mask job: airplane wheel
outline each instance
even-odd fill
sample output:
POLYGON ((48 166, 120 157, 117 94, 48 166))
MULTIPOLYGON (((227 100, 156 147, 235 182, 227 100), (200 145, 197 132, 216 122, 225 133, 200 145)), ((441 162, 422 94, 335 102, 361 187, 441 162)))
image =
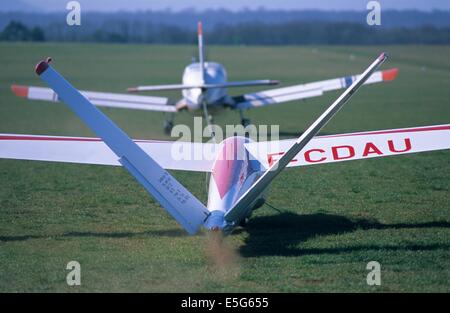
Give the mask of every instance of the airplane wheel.
POLYGON ((173 123, 171 122, 165 121, 164 124, 164 132, 166 135, 170 135, 173 127, 173 123))
POLYGON ((245 127, 247 127, 247 126, 251 125, 251 120, 249 119, 242 119, 241 121, 241 125, 245 127))

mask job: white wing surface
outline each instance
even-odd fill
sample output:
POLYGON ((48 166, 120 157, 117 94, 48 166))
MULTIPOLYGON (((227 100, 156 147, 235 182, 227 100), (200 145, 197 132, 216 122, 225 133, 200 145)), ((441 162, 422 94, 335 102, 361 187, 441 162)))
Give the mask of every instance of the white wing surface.
POLYGON ((205 206, 167 171, 163 168, 133 141, 116 125, 105 115, 49 65, 47 60, 39 63, 36 67, 36 72, 58 95, 61 99, 94 133, 100 137, 117 156, 120 162, 136 179, 172 216, 190 234, 194 234, 203 224, 209 213, 205 206))
MULTIPOLYGON (((54 136, 46 136, 15 134, 0 134, 0 158, 59 162, 119 166, 121 165, 115 153, 99 138, 54 136)), ((217 145, 210 143, 198 143, 165 141, 145 140, 134 140, 135 143, 162 167, 165 169, 206 172, 210 172, 213 164, 217 145)))
MULTIPOLYGON (((236 109, 245 109, 270 105, 282 103, 290 101, 305 99, 320 96, 325 92, 347 88, 358 79, 360 75, 354 75, 345 77, 338 78, 303 84, 257 92, 234 97, 235 105, 236 109)), ((393 80, 397 75, 398 69, 394 68, 389 70, 379 71, 374 72, 365 82, 364 84, 370 84, 393 80)))
MULTIPOLYGON (((167 112, 176 112, 177 110, 173 103, 168 98, 162 97, 145 96, 125 94, 88 91, 79 91, 84 96, 93 104, 97 106, 104 107, 120 108, 140 110, 167 112)), ((15 95, 21 97, 33 100, 42 100, 46 101, 57 102, 60 100, 56 92, 49 88, 30 86, 11 85, 11 88, 15 95)))
MULTIPOLYGON (((322 136, 315 137, 306 145, 304 149, 293 158, 287 166, 292 167, 319 164, 338 162, 406 154, 430 151, 450 149, 450 124, 440 125, 373 131, 322 136)), ((296 139, 283 140, 268 142, 255 142, 246 144, 247 150, 267 168, 279 159, 292 145, 296 139)))

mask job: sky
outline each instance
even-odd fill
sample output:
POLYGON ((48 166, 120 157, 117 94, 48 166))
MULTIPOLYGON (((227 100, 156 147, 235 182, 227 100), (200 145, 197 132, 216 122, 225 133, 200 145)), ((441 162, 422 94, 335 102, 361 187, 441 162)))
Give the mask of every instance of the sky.
MULTIPOLYGON (((108 0, 77 0, 81 5, 82 10, 90 11, 111 12, 122 10, 130 11, 143 10, 162 10, 169 9, 173 11, 178 11, 191 8, 201 11, 201 10, 222 8, 234 11, 245 9, 256 9, 262 7, 266 9, 279 9, 283 10, 306 9, 333 10, 355 10, 359 11, 366 10, 366 5, 370 0, 275 0, 196 0, 192 1, 174 0, 128 0, 124 1, 108 0)), ((65 11, 65 7, 69 0, 0 0, 0 11, 10 11, 14 10, 25 11, 65 11)), ((378 0, 381 4, 382 10, 393 9, 401 10, 410 9, 414 9, 424 11, 430 11, 435 9, 444 10, 450 10, 450 1, 446 0, 378 0)))

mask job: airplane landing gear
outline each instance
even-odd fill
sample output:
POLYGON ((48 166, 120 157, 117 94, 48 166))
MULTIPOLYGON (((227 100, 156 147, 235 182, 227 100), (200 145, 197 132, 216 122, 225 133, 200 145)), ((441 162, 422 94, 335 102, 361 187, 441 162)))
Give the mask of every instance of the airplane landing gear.
POLYGON ((251 126, 251 120, 247 118, 244 117, 243 110, 239 110, 239 112, 241 120, 241 125, 245 127, 249 126, 250 124, 251 126))
POLYGON ((170 135, 173 127, 173 123, 168 121, 164 121, 164 126, 163 124, 164 129, 164 133, 167 135, 170 135))
POLYGON ((212 115, 208 115, 208 117, 207 124, 210 125, 214 123, 214 119, 212 115))
POLYGON ((207 106, 207 102, 204 100, 202 100, 202 109, 203 107, 204 118, 208 127, 211 131, 211 137, 214 142, 215 142, 215 134, 214 129, 212 126, 213 120, 213 116, 209 114, 208 113, 207 106))
POLYGON ((170 135, 173 127, 174 125, 173 120, 174 122, 174 113, 169 113, 165 120, 164 121, 163 125, 164 129, 164 133, 167 135, 170 135))

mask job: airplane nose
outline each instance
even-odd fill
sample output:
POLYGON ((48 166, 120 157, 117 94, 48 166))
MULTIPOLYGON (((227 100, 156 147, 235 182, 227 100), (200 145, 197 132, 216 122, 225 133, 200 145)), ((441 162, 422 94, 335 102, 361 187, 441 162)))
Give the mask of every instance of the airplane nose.
POLYGON ((202 92, 200 88, 193 88, 189 90, 188 97, 186 97, 190 100, 188 101, 189 105, 189 109, 194 110, 201 108, 203 99, 204 99, 203 96, 202 92))

